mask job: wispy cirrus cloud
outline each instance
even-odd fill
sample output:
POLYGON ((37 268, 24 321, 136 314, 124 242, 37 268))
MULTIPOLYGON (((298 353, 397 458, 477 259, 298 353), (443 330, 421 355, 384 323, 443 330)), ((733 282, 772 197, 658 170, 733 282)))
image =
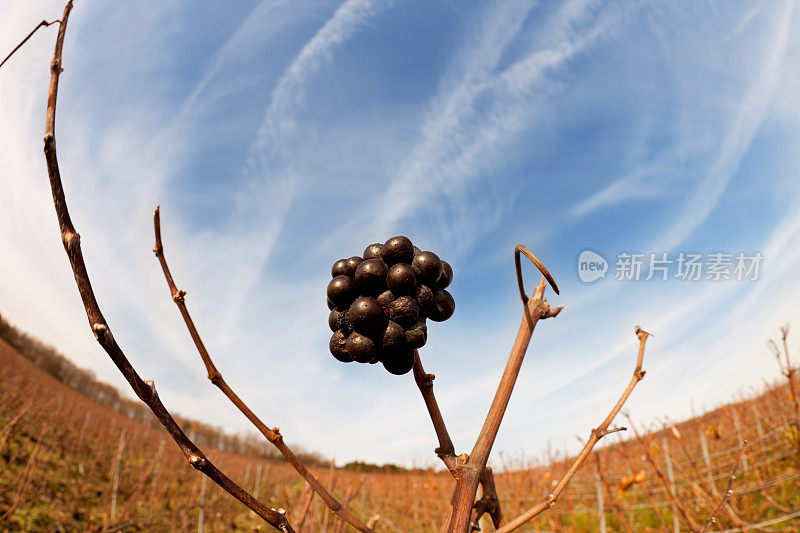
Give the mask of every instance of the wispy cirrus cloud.
MULTIPOLYGON (((352 0, 340 3, 268 0, 221 12, 203 4, 180 2, 142 13, 135 7, 76 4, 66 51, 58 130, 65 183, 99 297, 117 337, 146 376, 154 378, 169 408, 235 430, 247 426, 209 387, 152 254, 151 208, 161 200, 168 257, 206 341, 227 379, 269 423, 280 424, 291 440, 338 458, 402 462, 430 455, 434 437, 412 382, 364 365, 342 365, 327 356, 324 293, 330 260, 359 251, 369 241, 407 232, 454 262, 457 311, 451 322, 433 326, 423 357, 438 377, 438 396, 459 449, 473 442, 520 317, 508 241, 533 239, 559 280, 566 312, 538 329, 496 448, 534 451, 548 440, 571 442, 578 429, 596 424, 594 407, 618 393, 615 385, 629 376, 634 323, 657 334, 648 350, 648 377, 633 399, 637 417, 686 413, 689 395, 698 405, 723 399, 738 386, 771 374, 770 360, 756 354, 774 322, 799 319, 790 304, 799 296, 787 288, 798 265, 797 187, 791 178, 800 161, 790 148, 798 144, 796 10, 792 3, 703 5, 612 4, 588 0, 557 4, 519 0, 450 4, 352 0), (600 282, 583 286, 572 276, 576 254, 587 246, 605 253, 670 242, 686 246, 762 250, 765 278, 750 285, 600 282)), ((58 238, 41 157, 42 114, 52 42, 45 33, 0 73, 0 187, 5 207, 0 212, 0 312, 114 383, 124 385, 89 333, 58 238)), ((1 2, 0 47, 21 27, 63 7, 55 1, 1 2)))
POLYGON ((677 217, 677 223, 667 230, 651 248, 655 250, 669 250, 684 242, 687 237, 703 223, 714 209, 736 171, 743 156, 747 151, 763 120, 770 102, 770 97, 780 77, 794 17, 795 1, 788 0, 774 17, 775 21, 774 35, 763 60, 763 67, 752 84, 747 90, 730 124, 726 126, 727 133, 718 149, 718 153, 709 167, 705 178, 694 191, 677 217))
POLYGON ((494 203, 484 211, 475 211, 478 203, 469 193, 470 183, 477 178, 490 182, 497 180, 490 170, 494 165, 492 159, 501 148, 513 143, 516 136, 533 120, 543 100, 537 93, 548 74, 554 72, 601 37, 616 16, 612 9, 595 19, 597 2, 582 0, 566 3, 547 18, 545 46, 524 51, 521 58, 508 64, 509 48, 521 39, 521 33, 536 6, 535 1, 495 2, 487 7, 476 30, 470 33, 439 83, 439 88, 425 113, 418 137, 380 197, 374 200, 374 208, 341 231, 349 232, 358 227, 365 238, 370 234, 387 234, 418 213, 428 214, 442 210, 433 206, 445 205, 450 214, 441 216, 434 230, 451 243, 459 243, 458 251, 463 252, 477 239, 501 220, 500 204, 494 203), (365 219, 371 221, 367 230, 364 225, 365 219), (469 205, 469 209, 458 208, 469 205))

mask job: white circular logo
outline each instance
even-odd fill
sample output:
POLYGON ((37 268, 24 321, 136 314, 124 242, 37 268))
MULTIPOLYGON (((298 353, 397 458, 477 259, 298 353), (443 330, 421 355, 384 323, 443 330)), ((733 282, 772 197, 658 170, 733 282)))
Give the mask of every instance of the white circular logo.
POLYGON ((593 251, 589 250, 584 250, 580 255, 578 259, 578 275, 580 280, 585 283, 590 283, 604 277, 608 269, 608 264, 604 257, 593 251))

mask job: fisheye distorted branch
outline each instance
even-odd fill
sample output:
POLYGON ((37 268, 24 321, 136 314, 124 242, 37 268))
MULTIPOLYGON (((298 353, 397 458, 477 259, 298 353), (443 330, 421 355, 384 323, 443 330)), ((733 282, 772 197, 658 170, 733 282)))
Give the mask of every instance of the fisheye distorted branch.
POLYGON ((368 533, 373 530, 358 519, 330 494, 298 458, 286 444, 278 428, 269 428, 244 402, 230 387, 224 379, 214 364, 199 334, 185 302, 186 291, 177 288, 166 260, 161 236, 160 213, 160 205, 154 213, 155 246, 153 250, 160 264, 173 300, 177 305, 192 339, 205 365, 209 380, 222 391, 229 400, 233 403, 270 443, 274 445, 292 466, 320 496, 331 511, 358 530, 368 533))
POLYGON ((56 155, 55 118, 59 77, 62 71, 63 44, 69 15, 73 5, 71 0, 65 6, 60 26, 51 67, 51 79, 47 107, 44 149, 55 208, 63 242, 90 325, 96 339, 115 364, 138 397, 148 406, 182 451, 190 465, 204 474, 278 530, 289 533, 294 531, 283 513, 268 508, 220 471, 187 436, 162 403, 152 381, 143 381, 113 337, 109 326, 102 314, 92 288, 80 245, 80 238, 70 218, 56 155))
MULTIPOLYGON (((530 298, 523 294, 523 315, 520 327, 495 395, 477 439, 470 454, 464 456, 455 473, 456 485, 452 498, 448 519, 449 527, 448 531, 463 533, 469 526, 475 495, 515 385, 535 326, 539 320, 556 317, 564 307, 551 308, 544 295, 549 274, 543 275, 539 284, 530 298)), ((519 245, 515 250, 515 260, 520 290, 523 291, 521 281, 521 271, 519 267, 519 252, 526 247, 519 245)), ((550 275, 550 284, 556 286, 550 275)), ((542 264, 540 270, 547 271, 542 264)), ((531 257, 536 257, 528 251, 531 257)))
POLYGON ((599 426, 591 431, 590 437, 566 473, 551 492, 538 504, 512 520, 507 524, 496 531, 503 533, 513 531, 536 516, 553 506, 570 481, 589 455, 593 448, 602 437, 612 432, 608 428, 625 403, 635 387, 644 377, 645 372, 642 368, 645 344, 649 333, 637 326, 635 332, 639 340, 639 349, 635 368, 631 379, 621 396, 608 415, 599 426))

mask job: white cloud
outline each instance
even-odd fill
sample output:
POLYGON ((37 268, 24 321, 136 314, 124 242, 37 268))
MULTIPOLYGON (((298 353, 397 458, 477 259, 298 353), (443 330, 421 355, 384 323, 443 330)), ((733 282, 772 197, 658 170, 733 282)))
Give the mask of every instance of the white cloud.
MULTIPOLYGON (((152 254, 151 209, 162 199, 166 254, 205 340, 226 378, 268 423, 282 426, 290 440, 346 460, 354 457, 402 462, 415 455, 430 456, 434 436, 413 383, 361 365, 338 365, 327 356, 322 274, 311 279, 294 278, 293 263, 265 271, 276 246, 286 241, 286 215, 305 200, 300 193, 321 184, 296 158, 305 139, 301 117, 316 80, 369 24, 394 22, 381 15, 395 2, 347 0, 335 10, 327 3, 259 2, 218 49, 198 60, 197 83, 164 77, 146 58, 159 51, 158 68, 179 67, 172 34, 161 31, 177 8, 157 10, 142 21, 125 10, 107 24, 118 35, 120 56, 110 63, 91 44, 97 9, 76 5, 68 38, 58 122, 59 146, 65 185, 98 296, 118 339, 144 377, 154 377, 169 408, 228 427, 245 428, 246 424, 207 381, 152 254), (252 76, 251 56, 288 66, 268 82, 275 84, 239 180, 210 184, 198 178, 182 188, 170 187, 184 166, 205 154, 192 152, 197 136, 216 129, 210 111, 243 84, 267 84, 252 76), (235 191, 218 202, 225 215, 210 229, 198 228, 206 213, 183 206, 183 195, 208 184, 235 191), (312 35, 293 52, 266 45, 298 30, 312 35), (93 69, 119 84, 120 92, 107 91, 93 69), (105 107, 116 98, 129 109, 105 107)), ((330 241, 310 243, 324 250, 388 233, 425 214, 420 233, 469 260, 476 242, 494 248, 485 233, 503 224, 534 228, 542 242, 562 238, 566 229, 514 204, 515 185, 503 179, 506 161, 520 156, 519 140, 553 103, 561 110, 579 103, 569 89, 587 63, 604 61, 609 47, 632 45, 628 24, 639 24, 626 8, 577 1, 551 8, 522 0, 491 3, 484 12, 459 19, 460 47, 447 40, 443 72, 430 100, 396 110, 425 110, 401 120, 419 124, 418 135, 379 136, 393 128, 397 117, 370 116, 350 153, 314 144, 320 169, 367 147, 382 157, 389 179, 362 196, 376 222, 365 229, 363 219, 332 223, 330 241)), ((639 321, 657 334, 648 351, 648 377, 636 391, 635 412, 655 414, 680 402, 669 393, 717 399, 751 376, 771 375, 770 359, 760 352, 764 333, 793 315, 794 292, 784 291, 798 265, 798 209, 796 204, 762 241, 768 268, 758 285, 648 288, 615 291, 613 282, 560 299, 569 306, 559 318, 540 325, 496 449, 523 447, 532 453, 549 435, 571 442, 573 433, 596 424, 597 413, 586 407, 604 404, 631 372, 634 324, 639 321), (702 358, 704 371, 676 382, 675 372, 694 362, 691 352, 702 358), (576 418, 566 421, 544 408, 561 402, 576 418)), ((0 72, 0 188, 1 312, 108 380, 121 385, 121 378, 91 337, 58 236, 41 153, 44 101, 54 32, 45 30, 0 72)), ((634 168, 586 199, 544 200, 576 219, 627 200, 669 195, 675 182, 650 182, 674 167, 673 156, 686 163, 694 145, 717 147, 705 163, 706 181, 687 195, 695 197, 680 221, 661 235, 664 243, 686 240, 710 215, 769 112, 792 94, 782 85, 788 64, 793 4, 783 10, 758 12, 733 39, 758 39, 762 20, 776 20, 759 74, 741 91, 738 76, 719 84, 728 88, 713 126, 696 135, 680 120, 675 141, 664 150, 642 151, 634 168)), ((459 449, 471 445, 517 326, 516 306, 480 310, 471 292, 483 283, 475 278, 460 288, 469 311, 432 335, 427 351, 442 406, 459 449), (469 379, 475 367, 486 373, 469 379)), ((0 49, 16 39, 17 29, 61 11, 61 3, 3 3, 0 23, 0 49)), ((548 125, 585 118, 548 116, 548 125)), ((516 297, 509 263, 509 270, 508 301, 516 297)), ((472 264, 494 261, 476 253, 472 264)), ((695 107, 686 104, 674 113, 690 113, 695 107)))

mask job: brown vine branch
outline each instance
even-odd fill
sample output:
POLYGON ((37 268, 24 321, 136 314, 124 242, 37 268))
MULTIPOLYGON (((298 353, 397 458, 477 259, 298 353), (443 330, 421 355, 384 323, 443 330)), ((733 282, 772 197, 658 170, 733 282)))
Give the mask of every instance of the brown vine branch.
POLYGON ((547 280, 557 292, 555 282, 542 264, 528 249, 518 244, 515 249, 515 261, 518 282, 523 303, 523 316, 519 330, 505 369, 491 406, 471 454, 458 464, 455 471, 456 484, 447 521, 447 531, 465 533, 470 526, 470 517, 477 489, 508 404, 535 326, 539 320, 557 316, 563 308, 563 305, 552 309, 544 296, 547 280), (530 298, 525 294, 519 258, 520 253, 524 253, 539 269, 543 275, 538 286, 530 298))
MULTIPOLYGON (((619 498, 613 494, 609 487, 607 479, 603 469, 603 465, 600 452, 593 455, 596 463, 595 466, 596 473, 600 483, 600 487, 619 523, 626 532, 627 533, 633 533, 633 531, 619 504, 619 498)), ((616 428, 619 430, 624 430, 624 428, 616 428)))
POLYGON ((645 454, 646 459, 653 469, 664 491, 671 502, 673 503, 674 507, 693 532, 697 532, 700 528, 699 524, 693 518, 679 497, 671 482, 660 467, 651 449, 649 442, 645 442, 641 435, 640 435, 628 413, 624 413, 628 419, 636 437, 645 454))
POLYGON ((336 500, 331 494, 301 462, 286 444, 278 428, 269 428, 243 401, 228 385, 214 364, 199 334, 186 305, 185 300, 186 291, 177 288, 165 258, 161 235, 160 218, 160 205, 154 213, 155 246, 153 250, 160 264, 173 300, 176 304, 184 320, 185 324, 206 368, 209 380, 222 391, 225 396, 233 403, 270 443, 274 445, 286 459, 321 498, 332 512, 358 530, 365 533, 371 533, 372 529, 368 527, 336 500))
POLYGON ((774 340, 770 339, 768 345, 777 359, 778 364, 781 371, 788 381, 791 395, 794 412, 794 419, 793 424, 798 436, 796 443, 796 459, 800 467, 800 391, 795 376, 797 370, 792 364, 789 354, 787 339, 789 330, 788 325, 780 327, 783 354, 774 340), (781 363, 781 355, 785 356, 783 357, 785 362, 781 363))
POLYGON ((152 381, 143 381, 115 340, 107 323, 102 314, 93 291, 80 246, 80 237, 74 227, 69 214, 56 155, 55 118, 59 77, 62 70, 62 56, 64 39, 69 15, 73 5, 72 0, 66 4, 60 25, 51 66, 51 79, 48 97, 44 143, 44 149, 55 209, 59 223, 62 239, 89 322, 96 339, 123 375, 135 393, 151 410, 179 447, 192 467, 200 471, 278 530, 288 533, 294 531, 285 516, 265 506, 220 471, 186 435, 161 402, 152 381))
POLYGON ((592 430, 589 439, 567 472, 552 491, 538 504, 523 513, 504 526, 498 529, 498 533, 506 533, 516 529, 554 505, 574 475, 582 465, 600 438, 609 433, 608 429, 613 420, 619 412, 637 384, 644 378, 645 372, 642 367, 645 344, 649 333, 637 326, 635 332, 639 340, 639 347, 636 365, 631 379, 621 396, 608 415, 598 427, 592 430))
POLYGON ((42 20, 5 58, 0 63, 0 69, 11 57, 15 53, 42 27, 47 27, 53 24, 62 22, 60 20, 56 20, 49 22, 45 20, 42 20))
MULTIPOLYGON (((649 489, 647 483, 642 483, 641 487, 644 493, 660 521, 659 527, 661 527, 667 522, 660 508, 656 503, 655 499, 649 489)), ((632 476, 635 472, 634 465, 627 451, 627 447, 626 443, 622 438, 621 434, 618 434, 619 439, 618 448, 629 469, 632 476)))
MULTIPOLYGON (((717 496, 712 488, 701 474, 695 462, 689 462, 687 467, 691 469, 691 475, 686 470, 680 461, 675 461, 674 465, 693 491, 699 501, 702 501, 704 506, 709 507, 717 502, 717 496), (692 480, 692 474, 696 480, 692 480)), ((678 442, 681 447, 683 452, 686 457, 691 457, 692 455, 685 443, 679 430, 666 416, 665 430, 668 426, 673 436, 678 442)), ((733 508, 726 502, 722 507, 733 523, 735 527, 742 528, 745 524, 733 508)))
POLYGON ((727 490, 718 505, 716 509, 712 512, 707 521, 699 533, 705 533, 709 529, 711 525, 716 523, 716 517, 722 508, 726 505, 733 493, 733 483, 743 462, 744 457, 747 446, 747 441, 744 441, 739 454, 738 459, 730 476, 728 482, 727 490))
POLYGON ((482 497, 474 505, 474 514, 472 522, 472 530, 477 531, 481 531, 480 521, 483 515, 487 513, 490 515, 493 525, 495 529, 501 527, 503 519, 502 511, 496 489, 492 470, 490 467, 486 467, 481 478, 482 497))
POLYGON ((414 351, 415 359, 413 369, 413 373, 415 381, 422 395, 432 421, 440 445, 434 451, 440 458, 451 473, 455 472, 457 464, 457 459, 453 443, 450 437, 434 394, 433 387, 433 382, 435 375, 425 373, 417 350, 414 351))
POLYGON ((523 303, 527 302, 528 298, 527 294, 524 288, 524 284, 521 269, 521 265, 520 254, 524 254, 539 270, 546 279, 557 295, 561 294, 560 293, 556 283, 549 271, 543 264, 528 248, 521 244, 515 246, 515 266, 519 291, 523 303))

